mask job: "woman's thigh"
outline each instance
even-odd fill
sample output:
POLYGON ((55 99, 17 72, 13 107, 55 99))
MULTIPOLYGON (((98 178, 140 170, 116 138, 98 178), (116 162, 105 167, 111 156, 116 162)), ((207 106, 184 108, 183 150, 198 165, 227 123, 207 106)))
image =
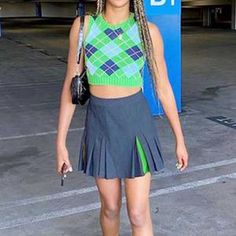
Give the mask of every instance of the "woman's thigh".
POLYGON ((139 216, 148 212, 146 211, 149 210, 149 195, 151 180, 151 176, 150 172, 148 172, 143 176, 132 178, 125 178, 124 180, 125 188, 125 192, 127 205, 127 209, 129 216, 139 216))
POLYGON ((121 207, 122 193, 121 179, 119 178, 110 179, 100 178, 95 178, 95 180, 98 190, 102 206, 108 209, 115 210, 121 207))

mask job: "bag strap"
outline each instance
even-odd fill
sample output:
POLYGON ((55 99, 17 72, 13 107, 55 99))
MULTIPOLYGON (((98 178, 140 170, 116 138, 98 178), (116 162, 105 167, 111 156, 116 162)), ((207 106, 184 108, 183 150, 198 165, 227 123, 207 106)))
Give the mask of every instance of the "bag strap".
POLYGON ((84 15, 81 15, 80 18, 80 28, 78 40, 78 44, 77 55, 77 62, 79 65, 80 60, 82 47, 83 35, 84 19, 84 15))

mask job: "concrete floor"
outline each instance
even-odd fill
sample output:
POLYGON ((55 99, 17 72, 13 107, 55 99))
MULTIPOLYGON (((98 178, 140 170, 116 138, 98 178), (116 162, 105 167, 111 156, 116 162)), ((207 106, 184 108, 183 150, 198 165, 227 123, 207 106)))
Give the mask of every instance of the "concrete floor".
MULTIPOLYGON (((55 152, 54 148, 60 92, 66 68, 65 59, 67 55, 69 24, 63 25, 58 22, 45 21, 43 25, 36 21, 28 22, 21 21, 21 26, 6 24, 4 34, 0 41, 0 115, 0 215, 0 235, 35 236, 74 236, 78 235, 91 236, 102 236, 99 221, 99 199, 94 180, 76 171, 78 149, 81 137, 86 107, 77 108, 68 134, 67 144, 74 170, 65 181, 65 187, 60 187, 60 180, 55 171, 55 152)), ((174 138, 166 118, 155 120, 159 130, 165 158, 166 167, 163 172, 153 176, 150 197, 153 224, 155 235, 164 236, 236 236, 236 140, 235 129, 211 120, 206 117, 223 116, 236 121, 235 81, 236 71, 236 32, 218 29, 184 28, 183 33, 183 85, 182 89, 183 111, 180 115, 190 159, 189 166, 182 174, 175 170, 175 147, 174 138)), ((121 214, 121 236, 130 236, 131 232, 124 199, 121 214)))

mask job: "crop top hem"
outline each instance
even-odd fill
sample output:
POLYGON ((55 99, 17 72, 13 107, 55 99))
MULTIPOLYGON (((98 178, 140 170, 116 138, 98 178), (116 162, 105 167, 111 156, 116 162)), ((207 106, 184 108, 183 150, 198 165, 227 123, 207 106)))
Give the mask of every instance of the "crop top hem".
POLYGON ((88 84, 91 85, 106 86, 110 86, 125 87, 141 87, 144 85, 140 84, 136 84, 138 83, 134 84, 108 84, 110 85, 99 83, 92 83, 88 84))
POLYGON ((88 77, 88 83, 92 85, 105 85, 110 86, 108 85, 121 86, 127 87, 136 86, 143 86, 143 80, 138 77, 136 78, 138 79, 133 79, 133 78, 129 80, 126 78, 124 78, 124 84, 123 82, 122 84, 123 80, 121 78, 117 79, 110 78, 109 83, 106 79, 105 82, 102 78, 94 77, 88 77))

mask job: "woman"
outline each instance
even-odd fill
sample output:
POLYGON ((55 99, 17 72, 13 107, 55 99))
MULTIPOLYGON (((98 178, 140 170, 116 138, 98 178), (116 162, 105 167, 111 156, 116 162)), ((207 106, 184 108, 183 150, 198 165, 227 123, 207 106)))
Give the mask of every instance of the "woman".
MULTIPOLYGON (((87 109, 85 127, 81 142, 79 155, 78 170, 83 171, 86 175, 94 177, 97 185, 101 202, 100 223, 104 236, 119 235, 119 217, 121 205, 121 179, 124 179, 127 208, 132 230, 132 235, 149 236, 153 235, 152 225, 149 202, 149 195, 151 176, 153 172, 163 168, 164 164, 157 130, 147 102, 142 92, 142 78, 143 66, 146 58, 155 88, 176 138, 176 155, 180 171, 184 170, 188 164, 188 156, 172 89, 168 79, 164 57, 162 37, 156 25, 146 20, 143 4, 143 0, 97 0, 97 11, 95 15, 86 15, 85 18, 82 59, 79 68, 80 72, 86 64, 91 95, 87 109)), ((72 170, 66 146, 66 135, 75 107, 71 102, 70 87, 71 79, 76 71, 76 57, 78 34, 80 23, 80 17, 76 18, 70 32, 70 42, 67 72, 62 93, 56 146, 57 150, 57 170, 60 175, 63 163, 67 166, 65 173, 72 170)))

